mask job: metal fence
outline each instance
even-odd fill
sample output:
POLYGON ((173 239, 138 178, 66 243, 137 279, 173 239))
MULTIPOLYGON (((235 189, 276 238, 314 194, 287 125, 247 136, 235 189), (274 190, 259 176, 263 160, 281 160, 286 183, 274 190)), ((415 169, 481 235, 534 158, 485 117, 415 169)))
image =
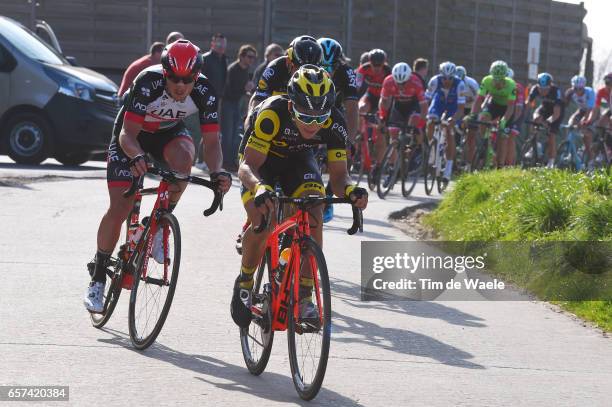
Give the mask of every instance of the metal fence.
POLYGON ((547 0, 199 0, 175 0, 168 2, 152 0, 1 0, 0 13, 30 26, 36 18, 46 20, 54 29, 65 53, 76 57, 81 64, 109 73, 120 75, 127 65, 146 52, 152 41, 163 40, 170 31, 179 30, 203 49, 207 49, 212 33, 221 32, 228 38, 228 53, 232 59, 241 44, 250 43, 256 46, 261 54, 267 43, 276 42, 284 46, 294 37, 305 33, 336 38, 343 44, 346 54, 356 60, 362 52, 377 47, 387 51, 392 62, 403 60, 409 62, 418 57, 428 58, 434 67, 445 59, 467 67, 470 74, 476 77, 484 76, 492 60, 505 59, 514 69, 517 79, 524 82, 527 75, 527 36, 530 31, 542 32, 540 68, 552 73, 560 84, 569 84, 569 78, 579 71, 586 55, 586 76, 591 76, 590 43, 583 21, 586 12, 583 6, 547 0))

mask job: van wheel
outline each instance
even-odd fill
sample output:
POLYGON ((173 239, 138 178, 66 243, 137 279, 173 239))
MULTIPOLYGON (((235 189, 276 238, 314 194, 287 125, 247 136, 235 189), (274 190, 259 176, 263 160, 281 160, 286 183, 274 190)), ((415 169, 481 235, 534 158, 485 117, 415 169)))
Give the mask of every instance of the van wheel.
POLYGON ((53 144, 53 138, 51 126, 45 118, 40 115, 33 113, 19 113, 8 120, 3 138, 5 147, 8 152, 9 157, 19 164, 39 164, 49 156, 52 150, 53 144))
POLYGON ((64 153, 62 154, 56 154, 55 158, 64 165, 69 166, 77 166, 82 164, 90 160, 93 154, 87 153, 64 153))

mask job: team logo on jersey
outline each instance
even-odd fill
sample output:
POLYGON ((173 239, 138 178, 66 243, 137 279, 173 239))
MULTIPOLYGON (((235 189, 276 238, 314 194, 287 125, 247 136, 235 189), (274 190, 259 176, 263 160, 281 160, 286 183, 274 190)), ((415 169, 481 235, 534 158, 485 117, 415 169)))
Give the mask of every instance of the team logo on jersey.
POLYGON ((159 79, 152 83, 152 86, 154 90, 162 86, 163 86, 163 79, 159 79))
POLYGON ((171 108, 166 109, 162 108, 158 108, 160 109, 155 109, 151 111, 151 116, 155 117, 159 119, 181 119, 187 116, 187 112, 179 110, 175 111, 171 108))
POLYGON ((203 95, 208 91, 208 87, 202 84, 199 84, 193 88, 200 92, 199 93, 203 95))
POLYGON ((216 97, 211 95, 211 97, 210 95, 207 102, 207 106, 213 106, 215 102, 216 98, 216 97))
POLYGON ((135 100, 133 104, 134 108, 140 111, 146 111, 146 105, 135 100))
POLYGON ((262 75, 266 80, 269 80, 274 74, 274 69, 267 67, 269 68, 266 68, 262 75))
POLYGON ((344 126, 337 124, 339 123, 334 123, 332 126, 332 130, 336 130, 341 133, 342 136, 346 139, 348 135, 347 131, 344 126))
POLYGON ((145 87, 142 87, 141 90, 141 92, 144 96, 149 97, 150 97, 150 89, 145 87))
POLYGON ((260 79, 258 83, 258 87, 263 90, 265 90, 267 87, 267 82, 262 79, 260 79))

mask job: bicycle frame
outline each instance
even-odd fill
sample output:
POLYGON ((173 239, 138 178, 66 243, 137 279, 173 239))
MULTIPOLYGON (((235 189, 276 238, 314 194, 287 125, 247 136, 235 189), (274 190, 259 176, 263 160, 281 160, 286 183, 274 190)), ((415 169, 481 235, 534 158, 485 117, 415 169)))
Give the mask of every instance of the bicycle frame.
MULTIPOLYGON (((168 211, 169 205, 169 183, 162 179, 158 187, 154 188, 138 189, 135 194, 133 208, 130 214, 129 219, 130 225, 139 223, 140 208, 143 195, 157 194, 156 200, 147 224, 140 239, 136 245, 127 262, 130 271, 134 270, 138 257, 142 252, 145 240, 148 242, 145 254, 150 257, 152 251, 153 239, 145 239, 146 236, 150 234, 154 236, 158 229, 158 222, 161 214, 168 211)), ((153 282, 160 284, 168 285, 168 268, 169 264, 166 260, 164 264, 163 280, 153 282)), ((168 230, 164 228, 163 243, 164 257, 167 258, 168 252, 168 230)), ((148 265, 145 261, 142 272, 142 278, 147 280, 147 269, 148 265)), ((126 237, 128 232, 126 230, 126 237)))
MULTIPOLYGON (((310 232, 309 213, 299 208, 296 213, 278 225, 269 236, 266 243, 266 247, 269 251, 270 255, 270 266, 271 270, 276 270, 279 266, 279 235, 283 233, 291 233, 291 256, 288 262, 280 285, 277 290, 273 290, 272 301, 272 330, 277 331, 283 331, 287 329, 288 319, 288 312, 294 312, 295 319, 298 320, 298 312, 297 301, 293 306, 293 310, 289 310, 289 304, 291 284, 289 278, 293 279, 293 297, 298 299, 301 256, 300 240, 306 237, 310 237, 310 232)), ((313 273, 314 286, 318 303, 321 304, 319 285, 317 274, 313 273)), ((321 309, 319 306, 319 316, 321 323, 323 317, 321 309)), ((317 264, 310 264, 314 267, 317 264)), ((276 284, 275 280, 272 284, 276 284)), ((271 281, 275 279, 270 278, 271 281)))

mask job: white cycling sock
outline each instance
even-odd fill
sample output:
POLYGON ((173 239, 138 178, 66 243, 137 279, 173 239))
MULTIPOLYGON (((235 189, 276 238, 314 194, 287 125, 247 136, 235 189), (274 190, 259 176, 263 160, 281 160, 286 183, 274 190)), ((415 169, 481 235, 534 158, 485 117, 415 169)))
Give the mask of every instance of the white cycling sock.
POLYGON ((549 159, 547 164, 547 168, 554 168, 554 161, 556 160, 552 159, 549 159))
POLYGON ((444 177, 448 179, 450 179, 452 174, 453 162, 453 160, 448 160, 446 166, 444 173, 444 177))

